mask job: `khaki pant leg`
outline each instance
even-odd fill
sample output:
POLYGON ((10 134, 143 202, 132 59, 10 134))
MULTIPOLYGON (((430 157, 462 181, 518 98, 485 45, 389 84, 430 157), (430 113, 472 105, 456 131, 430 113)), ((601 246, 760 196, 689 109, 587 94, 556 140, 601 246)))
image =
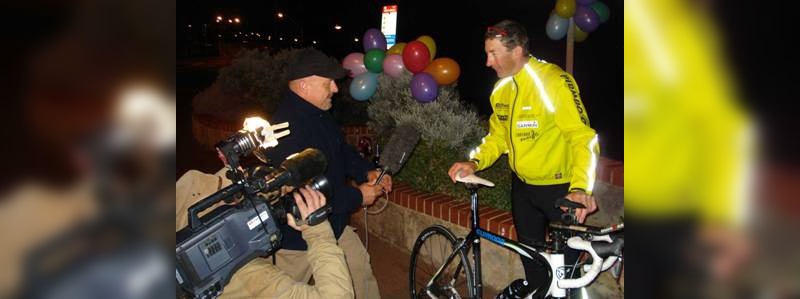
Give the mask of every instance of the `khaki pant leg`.
POLYGON ((371 267, 369 254, 356 233, 354 232, 352 227, 347 226, 338 240, 339 247, 343 250, 349 271, 354 284, 354 289, 357 299, 369 299, 380 298, 379 288, 371 267))

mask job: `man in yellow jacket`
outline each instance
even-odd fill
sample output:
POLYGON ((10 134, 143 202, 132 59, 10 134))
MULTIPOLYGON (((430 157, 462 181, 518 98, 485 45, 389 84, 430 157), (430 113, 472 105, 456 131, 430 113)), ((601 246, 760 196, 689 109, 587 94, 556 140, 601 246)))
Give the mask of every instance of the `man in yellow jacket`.
MULTIPOLYGON (((517 22, 505 20, 488 28, 485 38, 486 65, 494 69, 500 79, 495 85, 490 98, 493 110, 489 124, 489 133, 478 147, 470 153, 470 161, 454 163, 448 173, 453 181, 459 172, 464 176, 489 167, 503 154, 508 154, 510 167, 514 173, 512 177, 512 212, 519 240, 523 243, 543 242, 548 221, 560 220, 561 212, 554 207, 554 200, 563 197, 588 207, 575 211, 579 222, 583 222, 588 214, 596 210, 596 204, 592 192, 599 149, 597 135, 589 125, 589 119, 579 96, 578 87, 571 75, 557 66, 532 57, 528 51, 528 39, 526 29, 517 22)), ((545 271, 541 271, 535 262, 522 259, 527 279, 533 287, 545 282, 545 271)), ((566 251, 565 263, 570 266, 577 258, 577 251, 566 251)))

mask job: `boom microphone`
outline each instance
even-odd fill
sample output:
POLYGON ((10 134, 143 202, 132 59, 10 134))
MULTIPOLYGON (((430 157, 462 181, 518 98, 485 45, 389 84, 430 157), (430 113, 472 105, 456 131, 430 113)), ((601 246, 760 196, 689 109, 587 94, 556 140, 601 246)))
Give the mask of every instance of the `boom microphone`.
POLYGON ((385 173, 396 173, 402 168, 417 144, 420 138, 420 134, 413 126, 406 124, 398 125, 384 148, 384 151, 380 157, 379 164, 382 170, 380 175, 377 180, 376 184, 380 182, 385 173))

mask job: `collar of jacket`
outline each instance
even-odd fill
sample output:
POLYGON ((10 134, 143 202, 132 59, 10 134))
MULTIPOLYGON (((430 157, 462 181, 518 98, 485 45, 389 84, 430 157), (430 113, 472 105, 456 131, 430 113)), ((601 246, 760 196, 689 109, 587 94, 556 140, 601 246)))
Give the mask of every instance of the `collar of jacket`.
POLYGON ((523 78, 532 79, 530 73, 526 70, 526 66, 531 67, 533 71, 540 72, 541 65, 548 63, 533 56, 529 56, 527 62, 523 66, 517 73, 513 75, 513 78, 518 81, 523 78))
POLYGON ((311 115, 318 115, 324 113, 325 111, 318 108, 299 96, 295 92, 291 90, 287 90, 285 98, 287 104, 291 106, 293 111, 296 111, 304 114, 311 115))

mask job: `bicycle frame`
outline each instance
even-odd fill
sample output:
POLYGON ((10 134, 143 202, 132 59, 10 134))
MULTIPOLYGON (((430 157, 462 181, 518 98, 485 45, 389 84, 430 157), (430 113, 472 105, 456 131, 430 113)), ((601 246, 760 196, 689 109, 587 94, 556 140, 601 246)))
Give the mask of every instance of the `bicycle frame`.
MULTIPOLYGON (((481 298, 482 294, 482 279, 481 264, 480 239, 485 239, 499 246, 512 250, 522 257, 530 259, 544 266, 547 271, 548 282, 537 287, 533 294, 544 297, 546 292, 552 288, 555 282, 553 279, 553 271, 564 267, 564 257, 561 248, 554 248, 558 253, 550 254, 543 252, 548 248, 545 244, 536 245, 539 250, 526 245, 482 229, 479 225, 480 221, 479 219, 477 193, 477 188, 469 188, 470 192, 471 208, 471 221, 469 234, 457 244, 455 250, 450 254, 445 262, 435 273, 425 288, 430 289, 433 283, 456 256, 462 250, 466 255, 471 247, 473 251, 473 274, 474 282, 472 292, 477 298, 481 298)), ((554 287, 552 296, 557 297, 562 297, 566 296, 565 290, 554 287)), ((560 278, 564 277, 564 273, 557 273, 560 278)), ((460 264, 455 273, 461 272, 460 264)))

